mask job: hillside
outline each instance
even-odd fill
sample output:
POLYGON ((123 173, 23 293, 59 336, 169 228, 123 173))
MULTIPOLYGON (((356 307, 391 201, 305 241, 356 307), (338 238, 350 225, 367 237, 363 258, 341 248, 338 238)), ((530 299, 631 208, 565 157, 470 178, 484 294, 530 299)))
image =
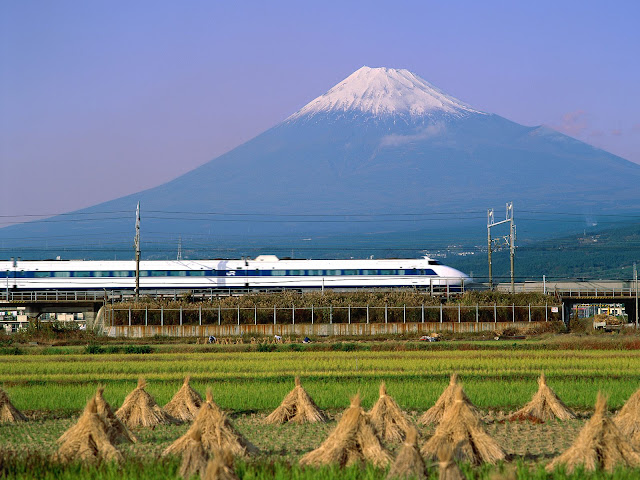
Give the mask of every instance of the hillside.
MULTIPOLYGON (((636 186, 640 183, 640 166, 544 127, 525 127, 502 117, 477 110, 405 70, 363 67, 278 125, 233 150, 166 184, 70 214, 0 229, 0 257, 20 256, 24 258, 66 256, 97 258, 130 255, 136 202, 141 202, 144 254, 173 256, 180 237, 204 254, 217 250, 219 257, 230 247, 230 254, 312 238, 318 254, 330 252, 333 244, 322 244, 319 239, 355 235, 365 251, 379 248, 375 241, 384 231, 402 237, 417 231, 440 245, 482 242, 487 210, 513 200, 516 211, 580 212, 592 219, 609 212, 634 213, 640 211, 636 186)), ((568 231, 564 222, 541 223, 530 216, 518 216, 517 221, 520 243, 568 231)), ((573 231, 581 231, 584 225, 574 224, 573 231)))

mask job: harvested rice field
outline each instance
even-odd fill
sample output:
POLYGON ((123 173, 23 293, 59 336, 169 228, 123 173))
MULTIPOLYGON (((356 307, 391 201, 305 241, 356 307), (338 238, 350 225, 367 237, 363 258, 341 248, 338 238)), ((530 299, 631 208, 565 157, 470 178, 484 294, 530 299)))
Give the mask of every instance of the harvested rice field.
MULTIPOLYGON (((370 462, 348 466, 300 466, 300 459, 323 444, 337 426, 355 393, 360 392, 364 411, 370 410, 378 400, 382 380, 388 392, 418 431, 418 448, 436 433, 437 425, 419 423, 420 417, 436 403, 449 384, 451 373, 455 371, 469 401, 477 408, 477 424, 507 456, 495 465, 457 462, 466 478, 507 479, 542 478, 640 478, 640 467, 613 466, 611 471, 586 472, 579 466, 569 474, 563 466, 549 473, 543 468, 572 445, 593 413, 598 390, 606 394, 611 417, 640 386, 640 356, 636 350, 526 350, 506 346, 501 349, 410 351, 346 351, 236 352, 227 351, 132 354, 76 354, 0 356, 0 384, 14 406, 26 416, 27 422, 0 423, 0 477, 6 478, 133 479, 180 478, 181 457, 161 453, 191 428, 192 422, 129 427, 138 442, 116 444, 121 459, 119 464, 108 461, 63 463, 55 458, 59 447, 58 438, 78 421, 86 405, 100 385, 104 387, 104 399, 117 411, 142 377, 147 381, 143 388, 163 408, 180 389, 187 374, 191 376, 189 384, 204 400, 207 389, 235 431, 260 450, 246 457, 237 454, 233 467, 238 478, 351 479, 384 479, 391 466, 376 466, 370 462), (303 388, 328 418, 327 423, 267 423, 266 418, 294 388, 294 376, 300 376, 303 388), (537 393, 540 373, 545 372, 546 383, 578 418, 540 421, 526 415, 510 422, 509 415, 522 408, 537 393)), ((380 446, 394 459, 402 447, 402 441, 382 440, 380 446)), ((438 459, 425 458, 427 478, 439 478, 438 459)))

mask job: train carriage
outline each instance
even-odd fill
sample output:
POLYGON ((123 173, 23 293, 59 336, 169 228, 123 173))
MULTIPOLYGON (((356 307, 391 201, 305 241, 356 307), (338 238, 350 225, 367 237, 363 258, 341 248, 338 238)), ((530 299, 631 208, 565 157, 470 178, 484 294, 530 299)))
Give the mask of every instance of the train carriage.
MULTIPOLYGON (((460 287, 470 279, 467 275, 428 257, 417 259, 385 259, 315 260, 281 259, 272 255, 262 255, 254 259, 228 260, 175 260, 171 261, 145 260, 140 262, 139 280, 141 289, 254 289, 258 290, 279 289, 298 289, 392 287, 454 288, 460 287)), ((0 281, 4 281, 6 288, 12 291, 36 290, 125 290, 135 288, 136 266, 134 261, 94 261, 54 260, 50 261, 30 261, 0 262, 0 281)))

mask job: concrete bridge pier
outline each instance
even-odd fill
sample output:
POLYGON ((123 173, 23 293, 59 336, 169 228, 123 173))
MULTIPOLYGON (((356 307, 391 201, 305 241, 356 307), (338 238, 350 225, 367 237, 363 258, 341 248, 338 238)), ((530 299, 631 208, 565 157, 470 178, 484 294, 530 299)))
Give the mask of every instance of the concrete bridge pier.
POLYGON ((30 303, 23 305, 25 315, 29 318, 39 318, 44 314, 48 313, 59 314, 74 314, 82 313, 82 317, 89 327, 95 322, 98 309, 102 306, 102 303, 64 304, 42 303, 30 303))

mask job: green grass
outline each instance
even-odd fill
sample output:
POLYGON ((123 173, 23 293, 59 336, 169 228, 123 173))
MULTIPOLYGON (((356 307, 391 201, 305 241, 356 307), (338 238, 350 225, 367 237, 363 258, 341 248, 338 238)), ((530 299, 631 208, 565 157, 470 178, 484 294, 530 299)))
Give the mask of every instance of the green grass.
MULTIPOLYGON (((30 480, 36 478, 42 480, 121 480, 141 480, 182 479, 178 474, 179 460, 175 458, 147 459, 128 458, 120 465, 113 463, 101 463, 97 465, 89 465, 80 463, 62 464, 51 461, 47 456, 33 454, 0 458, 0 477, 10 480, 30 480)), ((363 466, 357 465, 341 468, 334 466, 307 468, 285 462, 256 462, 236 461, 235 470, 241 480, 384 480, 388 470, 374 467, 370 465, 363 466)), ((499 478, 510 478, 538 480, 623 480, 640 478, 640 469, 617 469, 612 472, 585 472, 581 470, 568 474, 561 470, 550 473, 545 472, 542 466, 533 468, 519 461, 513 470, 500 465, 495 467, 486 465, 475 469, 467 465, 462 465, 462 469, 467 479, 488 480, 499 478), (506 472, 513 472, 513 477, 499 477, 506 472)), ((437 465, 428 467, 428 480, 437 480, 439 477, 437 465)))
POLYGON ((164 353, 140 355, 119 354, 89 355, 78 354, 52 355, 0 356, 0 380, 18 408, 26 410, 79 411, 98 385, 104 385, 106 399, 118 406, 141 375, 147 380, 149 392, 162 404, 166 403, 180 386, 184 376, 191 375, 194 387, 202 392, 211 386, 217 402, 226 409, 238 411, 268 410, 276 407, 291 387, 295 375, 301 375, 305 386, 322 408, 342 408, 348 405, 348 398, 360 390, 366 406, 376 400, 379 381, 385 380, 391 393, 405 409, 424 410, 432 404, 446 385, 451 372, 458 372, 468 394, 479 407, 503 409, 525 404, 537 388, 536 379, 543 370, 550 384, 569 405, 578 408, 590 408, 599 389, 609 395, 611 407, 619 407, 640 385, 640 358, 634 351, 541 351, 475 351, 331 352, 164 353))
MULTIPOLYGON (((277 406, 293 385, 293 376, 301 375, 306 389, 321 407, 336 415, 348 405, 350 396, 359 391, 367 409, 377 400, 379 381, 385 380, 389 392, 414 419, 433 404, 447 384, 452 371, 458 372, 470 399, 485 411, 512 410, 528 401, 537 388, 536 379, 543 370, 549 383, 567 404, 578 409, 592 409, 598 389, 609 395, 611 407, 618 408, 640 385, 640 358, 634 350, 532 350, 520 347, 493 349, 491 342, 477 342, 478 350, 382 351, 235 352, 226 350, 169 352, 144 354, 85 354, 73 349, 60 354, 0 356, 0 383, 8 392, 14 404, 31 415, 32 421, 17 425, 0 425, 1 451, 10 452, 0 459, 0 477, 14 479, 40 478, 45 479, 144 479, 177 478, 179 460, 159 458, 161 451, 187 429, 187 425, 173 425, 135 431, 141 442, 123 448, 126 461, 121 467, 107 463, 91 466, 78 464, 58 465, 48 456, 56 450, 56 440, 72 423, 98 385, 104 385, 106 398, 116 409, 141 375, 148 380, 147 390, 163 406, 178 389, 185 375, 192 375, 192 386, 202 393, 210 386, 217 403, 230 412, 239 430, 258 445, 263 453, 256 459, 235 464, 241 479, 384 479, 387 471, 370 467, 303 469, 296 462, 303 453, 317 447, 336 424, 268 426, 262 422, 266 413, 277 406)), ((490 423, 487 427, 490 434, 501 441, 517 460, 503 466, 474 468, 463 466, 469 478, 490 479, 497 469, 517 470, 517 479, 609 479, 640 478, 640 470, 618 470, 612 474, 579 472, 569 475, 559 472, 548 474, 542 469, 550 454, 555 455, 568 446, 585 421, 581 419, 568 422, 551 422, 541 425, 490 423)), ((437 469, 431 468, 430 478, 437 479, 437 469)), ((432 431, 421 427, 424 439, 432 431)))

